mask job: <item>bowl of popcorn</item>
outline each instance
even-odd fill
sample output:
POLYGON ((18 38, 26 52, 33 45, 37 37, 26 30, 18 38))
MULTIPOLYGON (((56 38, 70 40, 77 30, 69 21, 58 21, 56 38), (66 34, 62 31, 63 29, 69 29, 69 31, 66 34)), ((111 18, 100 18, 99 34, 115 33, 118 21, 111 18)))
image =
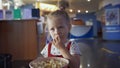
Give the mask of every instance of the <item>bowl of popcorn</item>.
POLYGON ((45 58, 41 57, 38 57, 38 58, 30 62, 29 65, 30 68, 67 68, 69 63, 69 60, 64 58, 56 57, 49 57, 45 58))

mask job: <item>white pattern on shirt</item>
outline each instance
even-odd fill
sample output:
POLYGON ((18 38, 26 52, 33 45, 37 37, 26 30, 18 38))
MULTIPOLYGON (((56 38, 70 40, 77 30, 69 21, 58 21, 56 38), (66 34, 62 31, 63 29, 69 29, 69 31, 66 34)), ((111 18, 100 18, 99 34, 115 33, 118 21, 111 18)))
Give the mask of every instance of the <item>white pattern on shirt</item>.
MULTIPOLYGON (((71 41, 70 52, 69 50, 70 54, 81 54, 78 44, 74 41, 71 41)), ((51 54, 56 55, 61 55, 59 50, 53 45, 51 47, 51 54)), ((41 53, 44 57, 48 57, 48 45, 50 44, 47 44, 43 49, 41 52, 41 53)), ((70 41, 69 40, 66 44, 65 42, 65 47, 67 47, 67 46, 70 41)))

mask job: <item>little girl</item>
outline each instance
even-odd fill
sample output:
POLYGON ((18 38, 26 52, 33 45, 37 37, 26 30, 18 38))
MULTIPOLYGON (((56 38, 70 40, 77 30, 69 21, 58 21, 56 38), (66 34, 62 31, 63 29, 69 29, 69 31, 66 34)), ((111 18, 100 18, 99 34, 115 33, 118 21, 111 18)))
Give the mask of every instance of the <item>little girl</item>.
POLYGON ((49 14, 47 17, 46 23, 47 23, 48 30, 53 40, 45 46, 43 50, 42 49, 41 54, 45 57, 62 57, 68 59, 70 63, 69 64, 69 68, 79 68, 80 64, 80 52, 79 47, 75 41, 70 41, 68 38, 71 26, 70 21, 70 19, 68 15, 65 11, 60 10, 56 10, 58 11, 55 11, 49 14))

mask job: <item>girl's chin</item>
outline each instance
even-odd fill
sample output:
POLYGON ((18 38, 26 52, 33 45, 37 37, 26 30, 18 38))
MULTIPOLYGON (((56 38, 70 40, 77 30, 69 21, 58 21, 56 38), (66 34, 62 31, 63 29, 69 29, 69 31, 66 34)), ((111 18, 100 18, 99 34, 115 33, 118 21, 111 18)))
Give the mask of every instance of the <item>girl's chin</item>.
MULTIPOLYGON (((62 36, 60 38, 61 40, 65 40, 68 39, 62 36)), ((54 40, 54 37, 53 38, 54 40)))

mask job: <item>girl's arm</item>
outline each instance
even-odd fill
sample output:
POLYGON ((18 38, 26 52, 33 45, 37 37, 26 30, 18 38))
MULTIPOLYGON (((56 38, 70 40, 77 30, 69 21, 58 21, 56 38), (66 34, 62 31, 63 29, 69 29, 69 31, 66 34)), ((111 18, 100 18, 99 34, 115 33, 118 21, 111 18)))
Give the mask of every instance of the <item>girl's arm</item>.
POLYGON ((68 59, 70 63, 69 62, 69 67, 72 68, 79 68, 80 66, 80 55, 77 54, 71 55, 67 49, 62 48, 61 50, 60 48, 60 53, 62 54, 64 58, 68 59))
POLYGON ((54 41, 52 42, 56 48, 57 47, 60 51, 60 52, 64 58, 68 59, 70 62, 69 66, 71 67, 69 68, 79 68, 80 64, 80 55, 77 54, 71 55, 67 48, 65 46, 61 39, 58 37, 52 40, 54 41))

